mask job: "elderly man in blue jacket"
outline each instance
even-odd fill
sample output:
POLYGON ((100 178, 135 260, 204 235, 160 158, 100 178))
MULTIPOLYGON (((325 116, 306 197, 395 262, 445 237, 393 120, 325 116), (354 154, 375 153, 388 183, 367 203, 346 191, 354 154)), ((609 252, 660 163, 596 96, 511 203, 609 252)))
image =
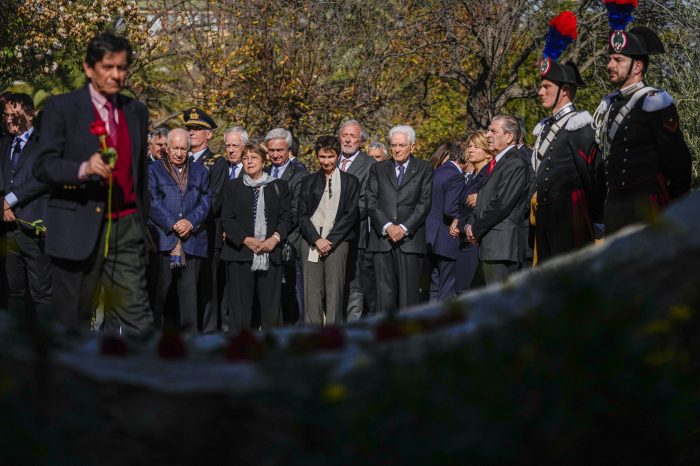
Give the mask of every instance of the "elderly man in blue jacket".
POLYGON ((151 197, 150 220, 156 226, 158 245, 158 276, 154 306, 154 317, 156 328, 162 326, 164 309, 171 287, 175 284, 179 306, 179 328, 185 331, 194 331, 197 327, 197 284, 201 258, 206 257, 208 244, 206 221, 211 205, 211 195, 208 182, 207 170, 202 164, 192 163, 187 159, 190 146, 189 136, 184 129, 175 129, 169 132, 167 156, 149 165, 149 186, 151 197))

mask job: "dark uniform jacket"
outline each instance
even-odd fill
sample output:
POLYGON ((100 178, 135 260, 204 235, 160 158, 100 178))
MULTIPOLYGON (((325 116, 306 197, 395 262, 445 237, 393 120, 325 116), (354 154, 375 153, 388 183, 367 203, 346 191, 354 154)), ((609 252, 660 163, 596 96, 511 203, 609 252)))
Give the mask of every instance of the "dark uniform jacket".
POLYGON ((569 115, 567 120, 557 132, 545 153, 540 153, 543 145, 535 156, 539 161, 535 184, 537 196, 536 227, 540 259, 545 259, 554 254, 559 254, 583 245, 593 240, 594 234, 593 224, 603 223, 603 208, 602 163, 591 124, 593 120, 589 112, 578 112, 570 106, 567 115, 559 113, 553 117, 543 120, 534 130, 541 142, 548 135, 557 121, 569 115))
POLYGON ((670 201, 689 191, 691 180, 691 156, 681 131, 676 107, 670 95, 660 90, 651 90, 638 100, 618 129, 613 139, 609 141, 608 134, 615 117, 631 97, 616 92, 606 97, 601 105, 610 105, 610 111, 605 128, 605 136, 609 145, 605 165, 607 196, 605 208, 606 233, 610 233, 632 223, 649 220, 670 201))

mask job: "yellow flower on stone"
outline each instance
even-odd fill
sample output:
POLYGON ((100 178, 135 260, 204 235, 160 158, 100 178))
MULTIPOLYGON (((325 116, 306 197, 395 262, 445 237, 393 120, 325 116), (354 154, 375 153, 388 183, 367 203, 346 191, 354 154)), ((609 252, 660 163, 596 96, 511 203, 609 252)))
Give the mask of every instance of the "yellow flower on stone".
POLYGON ((347 396, 347 390, 345 386, 341 384, 337 383, 332 383, 325 386, 322 393, 323 398, 325 401, 333 403, 343 401, 347 396))

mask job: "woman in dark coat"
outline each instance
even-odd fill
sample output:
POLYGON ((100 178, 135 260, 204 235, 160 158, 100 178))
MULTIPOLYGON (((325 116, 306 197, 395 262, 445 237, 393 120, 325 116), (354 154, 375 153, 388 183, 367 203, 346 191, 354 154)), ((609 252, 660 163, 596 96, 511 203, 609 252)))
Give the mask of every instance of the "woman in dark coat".
POLYGON ((345 279, 350 240, 355 239, 358 218, 359 182, 355 176, 342 171, 337 167, 340 150, 338 138, 333 136, 320 136, 315 145, 315 152, 321 168, 313 174, 306 177, 302 182, 297 205, 299 226, 303 237, 301 255, 304 285, 305 323, 313 325, 332 325, 343 321, 345 279))
POLYGON ((460 236, 460 247, 456 266, 457 270, 455 287, 458 294, 470 289, 474 280, 479 263, 478 246, 470 243, 466 240, 464 230, 465 222, 476 205, 476 199, 479 191, 486 181, 493 167, 492 162, 495 156, 489 148, 485 131, 471 133, 468 137, 466 150, 468 155, 468 161, 474 167, 474 171, 468 175, 465 191, 465 197, 461 205, 458 227, 460 236))
POLYGON ((222 212, 222 222, 225 238, 221 258, 225 261, 230 304, 229 319, 229 332, 234 334, 243 329, 251 328, 254 292, 258 299, 261 311, 261 326, 264 330, 281 324, 280 300, 282 279, 281 268, 281 244, 286 239, 291 223, 291 208, 290 193, 286 182, 275 178, 263 172, 265 154, 258 146, 245 145, 242 155, 244 175, 225 184, 222 212))

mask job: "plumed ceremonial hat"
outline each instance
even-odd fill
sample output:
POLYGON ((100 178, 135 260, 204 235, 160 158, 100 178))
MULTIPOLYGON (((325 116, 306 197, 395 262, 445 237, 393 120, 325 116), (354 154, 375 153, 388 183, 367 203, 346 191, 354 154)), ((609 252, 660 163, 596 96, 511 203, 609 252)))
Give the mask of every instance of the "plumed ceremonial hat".
POLYGON ((634 12, 638 5, 638 0, 604 0, 605 6, 607 10, 611 31, 609 41, 609 54, 617 53, 632 57, 642 57, 654 54, 660 54, 666 52, 662 42, 656 33, 647 27, 641 26, 634 27, 628 31, 625 30, 634 17, 634 12))
POLYGON ((549 28, 546 37, 546 41, 542 59, 540 62, 540 75, 542 79, 546 79, 561 84, 567 84, 579 87, 585 86, 578 69, 574 62, 568 61, 563 64, 558 62, 559 58, 565 49, 576 39, 578 34, 577 27, 577 19, 574 13, 568 11, 564 11, 550 21, 549 28))
POLYGON ((200 109, 195 107, 193 107, 184 111, 182 115, 183 121, 186 126, 192 125, 193 126, 201 126, 208 129, 216 129, 217 127, 215 122, 207 113, 200 109))

